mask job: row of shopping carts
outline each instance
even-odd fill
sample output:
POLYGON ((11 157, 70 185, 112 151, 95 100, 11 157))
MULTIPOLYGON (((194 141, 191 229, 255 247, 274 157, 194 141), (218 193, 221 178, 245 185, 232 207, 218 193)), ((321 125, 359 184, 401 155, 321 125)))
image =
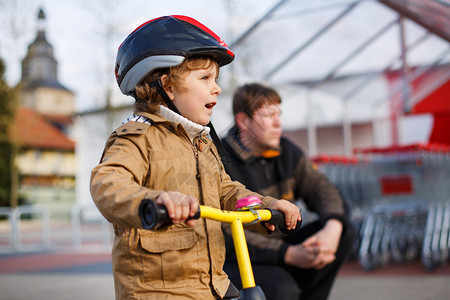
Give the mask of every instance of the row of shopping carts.
POLYGON ((450 146, 431 144, 424 145, 419 144, 409 146, 366 149, 357 151, 355 157, 319 156, 313 159, 320 170, 327 175, 330 181, 335 184, 352 207, 352 221, 360 233, 358 242, 355 246, 355 253, 361 266, 366 270, 372 270, 383 266, 390 262, 404 263, 420 258, 425 268, 431 271, 444 264, 449 260, 450 242, 449 232, 450 218, 450 146))

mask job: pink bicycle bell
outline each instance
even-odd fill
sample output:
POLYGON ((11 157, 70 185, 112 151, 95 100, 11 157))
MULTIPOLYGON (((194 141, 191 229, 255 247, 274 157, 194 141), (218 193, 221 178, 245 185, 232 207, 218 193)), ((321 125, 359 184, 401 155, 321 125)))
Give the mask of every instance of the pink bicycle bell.
POLYGON ((237 201, 235 205, 235 210, 249 210, 260 207, 262 203, 262 201, 256 196, 249 196, 238 200, 237 201))

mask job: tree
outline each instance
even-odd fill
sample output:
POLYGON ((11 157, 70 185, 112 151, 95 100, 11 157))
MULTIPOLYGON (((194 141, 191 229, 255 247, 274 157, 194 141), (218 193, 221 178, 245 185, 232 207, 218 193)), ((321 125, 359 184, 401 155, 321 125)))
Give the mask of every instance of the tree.
POLYGON ((0 0, 0 55, 5 62, 8 62, 7 75, 5 75, 9 84, 14 85, 20 80, 20 62, 25 53, 28 41, 33 38, 34 18, 28 17, 31 15, 35 16, 36 6, 35 1, 23 0, 0 0))
POLYGON ((17 144, 11 132, 14 123, 15 115, 18 105, 17 89, 8 86, 4 77, 5 71, 5 65, 2 59, 0 57, 0 206, 9 206, 14 207, 18 205, 17 186, 17 171, 14 163, 17 151, 17 144))

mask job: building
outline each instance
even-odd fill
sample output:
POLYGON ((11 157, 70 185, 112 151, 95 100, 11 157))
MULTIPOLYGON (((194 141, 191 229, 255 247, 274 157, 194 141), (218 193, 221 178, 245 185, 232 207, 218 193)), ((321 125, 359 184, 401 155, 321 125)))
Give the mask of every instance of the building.
POLYGON ((52 211, 70 211, 70 207, 75 203, 75 176, 76 170, 75 143, 72 139, 73 122, 72 117, 75 111, 75 94, 58 82, 58 64, 53 54, 53 46, 46 40, 45 29, 45 14, 41 8, 38 15, 38 22, 36 38, 28 47, 28 51, 22 62, 22 70, 20 100, 20 106, 17 113, 13 132, 19 146, 19 152, 16 160, 19 176, 19 196, 21 204, 45 205, 52 211))

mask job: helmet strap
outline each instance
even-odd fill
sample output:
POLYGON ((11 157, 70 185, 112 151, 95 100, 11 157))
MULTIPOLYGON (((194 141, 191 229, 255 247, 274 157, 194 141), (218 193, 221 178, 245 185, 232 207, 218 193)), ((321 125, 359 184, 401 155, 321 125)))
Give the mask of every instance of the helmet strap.
POLYGON ((167 106, 168 108, 180 115, 182 115, 181 114, 173 103, 172 101, 167 94, 164 89, 160 78, 158 78, 158 79, 151 83, 150 85, 156 88, 159 95, 160 95, 167 106))
POLYGON ((217 134, 211 122, 210 121, 207 125, 210 129, 210 135, 214 143, 221 158, 223 158, 225 157, 225 153, 220 139, 217 134))
MULTIPOLYGON (((158 79, 151 83, 150 85, 156 88, 158 93, 162 98, 168 108, 180 115, 182 115, 181 114, 171 100, 165 91, 162 85, 160 78, 158 78, 158 79)), ((222 145, 221 141, 216 132, 212 123, 210 121, 207 125, 210 129, 210 135, 216 147, 221 158, 223 158, 225 155, 222 145)))

